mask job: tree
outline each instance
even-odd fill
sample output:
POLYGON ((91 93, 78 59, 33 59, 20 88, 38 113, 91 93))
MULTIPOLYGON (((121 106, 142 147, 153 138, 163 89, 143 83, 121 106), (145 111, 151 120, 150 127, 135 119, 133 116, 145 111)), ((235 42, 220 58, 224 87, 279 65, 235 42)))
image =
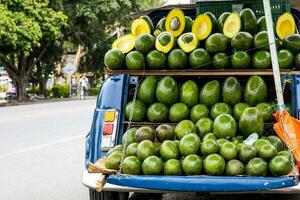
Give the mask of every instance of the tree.
POLYGON ((67 24, 67 17, 60 11, 55 11, 49 7, 49 2, 45 0, 34 1, 30 0, 0 0, 0 65, 4 66, 12 79, 17 91, 18 99, 21 100, 25 99, 26 93, 26 87, 28 83, 29 77, 34 67, 38 65, 51 44, 62 37, 62 30, 67 24))

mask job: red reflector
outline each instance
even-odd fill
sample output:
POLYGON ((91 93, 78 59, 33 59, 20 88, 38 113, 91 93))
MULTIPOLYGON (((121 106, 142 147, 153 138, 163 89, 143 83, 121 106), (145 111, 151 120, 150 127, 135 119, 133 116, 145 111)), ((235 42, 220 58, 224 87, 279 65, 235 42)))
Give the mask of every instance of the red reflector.
POLYGON ((114 124, 104 124, 103 131, 103 135, 112 135, 113 131, 114 124))

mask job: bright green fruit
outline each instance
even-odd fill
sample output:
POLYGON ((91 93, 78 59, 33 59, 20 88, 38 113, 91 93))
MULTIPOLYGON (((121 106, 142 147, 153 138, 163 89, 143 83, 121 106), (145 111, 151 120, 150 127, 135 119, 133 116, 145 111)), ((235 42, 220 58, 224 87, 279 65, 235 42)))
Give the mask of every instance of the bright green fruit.
POLYGON ((253 35, 254 34, 257 32, 257 19, 254 13, 251 9, 247 8, 245 8, 240 12, 240 16, 242 24, 242 30, 243 30, 253 35))
POLYGON ((262 50, 268 50, 269 48, 269 44, 268 35, 267 31, 260 31, 262 32, 258 32, 254 37, 253 44, 255 49, 262 50))
POLYGON ((185 26, 184 33, 191 32, 192 31, 192 27, 193 23, 194 22, 192 18, 188 16, 185 16, 185 26))
POLYGON ((244 165, 241 161, 237 160, 233 159, 235 160, 230 160, 230 161, 226 163, 225 172, 226 175, 229 176, 234 176, 243 175, 244 173, 244 165))
POLYGON ((135 156, 128 156, 130 157, 126 157, 123 162, 122 167, 124 175, 125 174, 137 175, 141 174, 141 166, 142 164, 140 160, 135 156))
POLYGON ((231 106, 233 106, 242 101, 242 91, 240 82, 234 77, 229 76, 231 77, 226 78, 222 85, 222 99, 223 101, 231 106))
POLYGON ((224 34, 220 33, 215 33, 211 35, 210 35, 206 41, 205 46, 208 51, 208 52, 213 53, 217 53, 226 52, 228 43, 228 39, 227 38, 224 34))
POLYGON ((285 49, 283 49, 278 52, 278 57, 279 67, 283 69, 290 68, 294 67, 293 66, 294 60, 294 55, 291 50, 285 49))
POLYGON ((157 139, 161 142, 163 142, 165 140, 173 140, 175 137, 175 131, 173 126, 166 124, 163 124, 159 125, 156 129, 155 134, 157 139))
POLYGON ((188 119, 189 115, 189 110, 188 106, 183 103, 176 103, 172 105, 169 110, 169 120, 172 122, 178 122, 185 119, 188 119))
POLYGON ((155 152, 154 155, 159 156, 160 156, 160 151, 161 143, 160 142, 155 140, 153 143, 155 148, 155 152))
POLYGON ((291 158, 291 154, 288 152, 290 151, 284 150, 280 151, 277 153, 277 156, 282 155, 280 156, 284 156, 289 159, 291 158))
POLYGON ((263 118, 263 119, 265 122, 269 122, 273 120, 273 113, 274 115, 273 109, 271 104, 266 102, 263 102, 258 104, 257 103, 256 107, 263 118))
POLYGON ((240 117, 239 122, 239 130, 245 138, 252 134, 252 133, 256 133, 260 136, 262 136, 264 131, 264 123, 263 119, 258 110, 256 107, 248 107, 250 108, 246 108, 240 117))
POLYGON ((148 126, 143 126, 139 128, 138 128, 135 134, 135 140, 136 142, 140 142, 144 140, 149 140, 153 141, 155 137, 154 133, 154 129, 152 127, 148 126))
POLYGON ((137 151, 138 143, 134 142, 134 143, 129 144, 126 149, 126 153, 125 151, 126 156, 137 156, 137 151))
POLYGON ((224 69, 229 67, 230 65, 230 61, 228 56, 224 53, 217 53, 213 56, 212 63, 213 68, 218 69, 224 69))
POLYGON ((176 80, 169 76, 165 76, 158 82, 156 90, 156 97, 159 102, 169 106, 173 104, 178 101, 179 97, 179 89, 176 80))
POLYGON ((165 161, 164 168, 164 175, 176 175, 174 176, 178 175, 178 176, 182 175, 182 173, 181 162, 179 160, 175 159, 169 159, 166 163, 165 161))
POLYGON ((198 40, 196 35, 195 34, 191 32, 189 32, 182 34, 178 39, 178 44, 181 49, 186 53, 190 53, 191 52, 196 48, 197 48, 198 44, 198 40))
POLYGON ((156 77, 152 76, 148 76, 143 80, 139 86, 138 90, 138 94, 137 95, 138 99, 145 103, 145 104, 149 105, 153 103, 156 97, 155 95, 157 84, 158 81, 157 81, 156 77))
POLYGON ((203 104, 199 104, 194 106, 193 106, 190 113, 190 118, 195 124, 200 118, 205 117, 209 117, 209 110, 207 106, 203 104))
POLYGON ((194 154, 191 154, 187 156, 182 160, 182 168, 185 174, 188 175, 197 175, 201 174, 202 168, 202 160, 199 156, 194 154))
POLYGON ((245 109, 250 107, 248 104, 244 103, 239 103, 235 105, 233 109, 233 113, 234 117, 236 120, 237 121, 239 121, 240 117, 245 109))
POLYGON ((257 151, 255 147, 251 145, 245 145, 245 144, 241 146, 239 150, 239 158, 242 162, 246 163, 253 158, 256 157, 257 153, 257 151))
POLYGON ((201 154, 206 155, 212 154, 214 153, 218 153, 219 149, 219 145, 218 144, 215 140, 209 139, 208 138, 205 142, 204 140, 202 144, 201 142, 201 154))
POLYGON ((148 66, 151 69, 162 69, 166 66, 167 58, 166 54, 165 54, 161 52, 156 50, 153 50, 151 51, 147 54, 146 59, 148 66))
POLYGON ((284 38, 283 42, 283 46, 291 51, 296 54, 300 53, 300 35, 298 34, 294 34, 290 35, 284 38))
POLYGON ((267 97, 267 90, 268 92, 267 86, 265 82, 262 77, 258 76, 251 76, 247 81, 244 93, 244 98, 245 102, 251 106, 255 106, 259 103, 266 101, 267 97))
POLYGON ((125 56, 124 55, 120 50, 116 49, 111 49, 105 54, 104 61, 105 66, 113 70, 122 69, 123 67, 124 60, 125 56))
POLYGON ((265 50, 261 50, 254 53, 254 54, 252 58, 252 64, 254 68, 261 69, 271 68, 272 64, 271 60, 271 56, 269 52, 270 51, 265 50))
POLYGON ((224 144, 220 147, 220 152, 219 152, 222 157, 227 160, 231 160, 236 158, 238 154, 238 151, 236 147, 233 143, 229 142, 228 142, 224 144))
POLYGON ((266 145, 261 146, 258 151, 258 153, 259 157, 260 157, 266 160, 270 160, 272 158, 277 154, 277 150, 273 145, 269 144, 264 144, 266 145))
POLYGON ((232 143, 236 145, 240 143, 243 143, 243 139, 244 141, 243 136, 239 135, 240 136, 233 137, 231 141, 232 143))
POLYGON ((264 139, 259 139, 255 141, 254 146, 257 150, 258 152, 259 150, 262 146, 263 146, 267 144, 271 144, 268 140, 264 139))
POLYGON ((173 141, 169 140, 166 140, 161 144, 160 149, 160 154, 163 160, 176 159, 179 157, 179 151, 176 145, 173 141))
POLYGON ((125 58, 125 62, 128 69, 133 70, 137 70, 144 69, 145 65, 145 59, 144 55, 141 52, 137 51, 132 51, 128 53, 125 58))
POLYGON ((204 136, 204 135, 213 131, 213 122, 210 118, 206 117, 202 117, 204 118, 200 118, 196 123, 196 125, 198 132, 199 135, 202 139, 204 136))
POLYGON ((144 140, 138 144, 137 151, 137 157, 141 160, 145 160, 146 158, 155 154, 155 148, 153 142, 149 140, 144 140))
POLYGON ((135 49, 143 53, 147 53, 151 50, 154 49, 155 43, 155 37, 150 34, 142 34, 138 36, 135 43, 135 49))
POLYGON ((276 146, 277 151, 279 152, 283 150, 283 145, 284 147, 283 143, 279 137, 274 135, 270 135, 272 136, 268 136, 267 139, 275 148, 276 146))
POLYGON ((163 122, 167 121, 168 117, 168 107, 161 103, 152 103, 148 108, 147 113, 147 117, 150 122, 163 122))
POLYGON ((235 136, 236 134, 237 129, 236 122, 232 116, 228 114, 220 114, 214 121, 213 128, 213 132, 217 137, 218 138, 231 138, 235 136))
POLYGON ((231 116, 232 112, 231 107, 226 103, 220 102, 218 103, 217 103, 211 107, 210 111, 210 115, 212 119, 214 119, 218 116, 222 114, 230 114, 231 116))
POLYGON ((225 21, 227 18, 231 13, 229 12, 225 12, 221 14, 218 19, 218 28, 219 32, 221 32, 222 34, 223 30, 223 29, 225 21))
POLYGON ((266 161, 265 161, 261 158, 252 158, 247 164, 245 168, 245 171, 247 175, 252 176, 266 176, 267 171, 268 169, 268 165, 266 161))
POLYGON ((108 156, 114 152, 118 151, 121 152, 123 151, 124 146, 122 145, 117 145, 111 149, 107 152, 106 156, 108 156))
POLYGON ((180 93, 180 102, 184 103, 185 104, 190 107, 191 107, 197 104, 198 103, 199 93, 199 89, 197 85, 194 81, 190 80, 188 81, 187 81, 181 86, 180 93))
POLYGON ((211 61, 211 57, 207 50, 201 48, 197 48, 189 54, 189 63, 192 68, 203 68, 209 66, 209 64, 211 61))
POLYGON ((126 141, 126 145, 128 145, 135 142, 135 136, 137 129, 138 128, 131 128, 127 130, 122 137, 122 142, 123 146, 125 143, 125 139, 126 141))
POLYGON ((131 121, 143 121, 143 120, 145 117, 146 113, 146 109, 147 109, 145 104, 141 101, 140 100, 136 100, 135 102, 132 101, 127 103, 125 110, 126 119, 131 119, 131 121), (129 115, 133 114, 132 115, 132 116, 129 115), (133 110, 132 112, 130 111, 133 110))
POLYGON ((217 154, 211 154, 207 156, 206 156, 203 163, 204 163, 204 169, 207 175, 222 175, 224 171, 225 167, 225 162, 224 158, 217 154))
POLYGON ((111 169, 118 170, 119 168, 120 163, 122 158, 122 152, 118 151, 116 151, 112 153, 108 156, 107 157, 105 161, 105 167, 109 169, 111 169))
POLYGON ((239 51, 234 52, 231 58, 231 63, 233 68, 239 68, 237 69, 244 68, 250 68, 251 64, 251 58, 250 54, 245 51, 243 51, 239 50, 239 51))
POLYGON ((221 139, 217 139, 216 141, 218 144, 220 148, 223 144, 224 144, 230 141, 224 138, 219 138, 221 139))
POLYGON ((179 49, 174 49, 169 53, 168 58, 168 64, 169 68, 174 69, 182 69, 187 68, 188 64, 188 57, 186 53, 183 50, 179 49))
POLYGON ((207 135, 206 133, 202 139, 203 142, 210 139, 213 140, 217 141, 215 140, 217 140, 216 136, 212 133, 207 133, 207 135))
POLYGON ((176 125, 175 130, 176 135, 179 140, 185 135, 189 133, 197 133, 197 129, 193 122, 189 120, 185 120, 181 121, 176 125))
POLYGON ((273 176, 281 176, 286 175, 290 173, 293 167, 290 160, 284 156, 282 156, 278 155, 278 156, 273 157, 269 164, 269 169, 273 176))
POLYGON ((210 12, 205 12, 204 14, 209 16, 211 20, 212 24, 212 32, 217 32, 218 28, 218 21, 214 14, 210 12))
POLYGON ((204 104, 209 107, 213 106, 213 105, 219 101, 220 95, 220 83, 217 81, 215 80, 207 82, 203 87, 202 87, 200 91, 199 96, 200 103, 204 104))
POLYGON ((267 31, 266 21, 265 16, 263 16, 259 18, 257 22, 257 24, 258 32, 265 31, 267 31))
POLYGON ((155 156, 150 156, 145 159, 142 164, 142 168, 143 174, 148 175, 159 175, 163 173, 164 165, 163 161, 159 157, 155 156))
POLYGON ((184 156, 191 154, 197 154, 199 152, 200 146, 201 141, 198 135, 194 133, 188 133, 190 134, 186 134, 180 141, 179 146, 179 150, 181 155, 184 156))
POLYGON ((247 32, 239 32, 235 34, 231 40, 231 46, 233 49, 240 50, 247 50, 251 48, 253 43, 253 38, 251 34, 247 32))

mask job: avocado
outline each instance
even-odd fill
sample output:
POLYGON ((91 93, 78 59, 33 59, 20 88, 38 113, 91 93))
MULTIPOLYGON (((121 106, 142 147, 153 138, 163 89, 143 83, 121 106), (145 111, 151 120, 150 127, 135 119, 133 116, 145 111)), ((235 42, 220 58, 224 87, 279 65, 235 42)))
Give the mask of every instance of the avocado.
POLYGON ((165 27, 166 17, 164 17, 160 19, 156 26, 155 30, 160 30, 158 31, 162 32, 166 31, 165 27))
POLYGON ((187 68, 188 64, 188 57, 186 53, 181 49, 174 49, 169 53, 168 58, 168 64, 169 68, 174 69, 182 69, 187 68))
POLYGON ((182 10, 175 8, 176 9, 172 9, 168 14, 166 18, 165 27, 166 31, 167 31, 173 35, 175 37, 176 37, 180 36, 183 32, 185 28, 185 22, 186 24, 184 12, 182 10))
POLYGON ((253 38, 251 34, 247 32, 238 32, 232 37, 231 42, 231 46, 233 49, 240 50, 247 50, 251 49, 253 42, 253 38))
POLYGON ((194 21, 193 25, 192 26, 192 32, 197 36, 198 40, 205 40, 212 32, 213 27, 213 23, 211 19, 208 15, 203 14, 199 14, 194 21))
POLYGON ((282 176, 287 175, 292 171, 293 167, 291 163, 292 163, 288 158, 284 156, 279 155, 272 158, 272 159, 269 163, 269 167, 270 171, 273 176, 282 176))
POLYGON ((167 62, 167 58, 166 54, 165 54, 161 52, 156 50, 153 50, 151 51, 147 54, 146 59, 149 69, 161 69, 165 68, 167 62))
POLYGON ((285 49, 283 49, 278 52, 278 57, 279 67, 283 69, 290 68, 294 67, 293 66, 294 60, 294 55, 291 50, 285 49))
POLYGON ((192 32, 192 28, 193 22, 194 22, 192 18, 188 16, 185 16, 185 27, 184 31, 185 33, 190 32, 192 32))
POLYGON ((256 52, 253 55, 252 60, 252 64, 254 68, 261 69, 271 68, 272 65, 270 52, 266 50, 260 50, 256 52))
POLYGON ((147 117, 150 122, 160 123, 162 122, 166 122, 168 119, 168 107, 165 105, 161 103, 152 103, 148 108, 147 113, 147 117))
POLYGON ((188 119, 189 115, 189 110, 188 106, 183 103, 176 103, 172 105, 169 110, 169 118, 170 122, 178 122, 185 119, 188 119))
POLYGON ((251 64, 251 57, 249 53, 245 51, 240 51, 242 50, 234 52, 231 58, 231 63, 233 68, 239 68, 237 69, 246 68, 250 68, 251 64))
POLYGON ((300 53, 298 53, 295 57, 295 67, 296 69, 300 69, 300 53))
POLYGON ((152 33, 151 28, 154 28, 149 26, 148 21, 142 18, 140 18, 133 20, 133 21, 131 25, 131 34, 136 36, 137 37, 142 34, 150 34, 152 33))
POLYGON ((157 139, 161 142, 163 142, 165 140, 174 140, 175 138, 175 131, 173 126, 166 124, 163 124, 159 125, 156 129, 155 134, 157 139))
POLYGON ((258 153, 259 157, 265 159, 263 160, 270 161, 275 155, 276 157, 277 151, 276 147, 271 144, 265 144, 267 145, 263 145, 260 149, 259 147, 258 153))
POLYGON ((138 88, 138 92, 137 95, 138 99, 142 101, 147 105, 149 105, 153 103, 156 98, 155 94, 158 80, 157 80, 155 76, 148 76, 142 81, 138 88))
POLYGON ((142 101, 138 100, 134 101, 131 101, 127 103, 125 110, 126 119, 128 120, 131 119, 131 121, 143 121, 145 117, 147 110, 146 106, 142 101), (132 113, 132 117, 131 115, 132 113))
POLYGON ((250 145, 243 144, 239 150, 239 158, 242 162, 246 163, 253 158, 256 157, 257 153, 257 149, 254 146, 250 145))
POLYGON ((256 34, 257 30, 257 19, 254 13, 251 9, 247 8, 245 8, 240 12, 240 16, 242 24, 242 30, 247 32, 253 35, 256 34))
POLYGON ((143 19, 147 22, 147 23, 150 29, 150 33, 153 33, 154 31, 154 26, 152 21, 150 17, 146 15, 144 15, 138 18, 143 19))
MULTIPOLYGON (((267 28, 265 16, 260 17, 257 21, 257 31, 259 32, 263 31, 267 31, 267 28)), ((273 26, 274 28, 274 23, 273 26)))
POLYGON ((182 168, 185 174, 188 175, 197 175, 201 174, 202 170, 202 162, 203 162, 201 157, 195 154, 191 154, 187 156, 182 160, 182 168))
POLYGON ((230 65, 230 61, 228 56, 224 53, 217 53, 213 56, 212 63, 213 68, 218 69, 224 69, 229 67, 230 65))
POLYGON ((197 154, 199 153, 201 141, 199 136, 197 134, 193 133, 188 133, 190 134, 187 134, 180 140, 179 147, 180 154, 183 156, 186 156, 190 154, 197 154))
POLYGON ((260 114, 257 108, 253 107, 249 107, 251 108, 246 108, 240 117, 239 122, 239 130, 244 137, 245 138, 246 138, 253 133, 257 133, 260 136, 262 136, 264 131, 264 123, 263 118, 260 114))
POLYGON ((231 108, 227 103, 221 102, 215 104, 211 107, 210 111, 210 115, 212 119, 214 119, 221 114, 230 114, 231 116, 232 112, 231 108))
POLYGON ((145 68, 145 58, 144 56, 141 52, 137 51, 132 51, 128 53, 125 58, 125 62, 128 69, 133 70, 140 70, 145 68))
POLYGON ((124 59, 125 57, 123 53, 118 49, 111 49, 105 54, 104 58, 104 62, 105 66, 112 70, 116 70, 124 68, 123 67, 124 59))
POLYGON ((149 34, 142 34, 138 36, 135 43, 135 49, 143 53, 147 53, 154 48, 155 44, 155 37, 149 34))
POLYGON ((231 160, 235 159, 238 155, 238 151, 236 145, 231 142, 226 142, 228 143, 223 144, 220 148, 219 152, 222 157, 226 160, 231 160))
POLYGON ((236 122, 234 118, 229 114, 222 114, 218 116, 217 116, 215 120, 214 121, 213 128, 213 132, 217 137, 218 138, 231 138, 236 136, 237 128, 236 122))
POLYGON ((205 46, 208 52, 213 53, 217 53, 226 52, 228 44, 228 39, 221 33, 215 33, 211 35, 210 35, 206 41, 205 44, 205 46))
POLYGON ((244 98, 245 102, 251 106, 255 106, 259 103, 266 101, 267 97, 267 90, 268 92, 267 86, 265 82, 262 77, 258 76, 251 76, 247 81, 244 93, 244 98))
POLYGON ((198 48, 189 54, 189 63, 192 68, 203 68, 209 66, 209 64, 211 61, 211 57, 209 53, 204 49, 200 48, 198 48))
POLYGON ((155 152, 155 148, 153 142, 149 140, 145 140, 141 141, 138 145, 137 150, 137 156, 140 160, 144 160, 148 157, 153 156, 155 152))
POLYGON ((223 157, 218 154, 211 154, 207 156, 206 156, 203 162, 204 169, 207 175, 218 176, 222 175, 224 173, 225 167, 225 161, 223 157))
POLYGON ((219 151, 219 147, 218 143, 215 140, 209 139, 207 140, 206 140, 201 143, 201 148, 200 146, 201 152, 201 154, 205 156, 211 154, 218 153, 219 151))
POLYGON ((196 125, 198 132, 199 136, 202 138, 208 133, 212 132, 213 130, 213 122, 210 118, 206 117, 204 117, 200 118, 196 123, 196 125))
POLYGON ((205 117, 209 117, 209 109, 206 105, 202 104, 198 104, 194 106, 193 106, 190 113, 190 118, 195 124, 200 118, 205 117))
POLYGON ((233 115, 237 122, 238 120, 239 122, 240 117, 245 109, 251 106, 248 105, 248 104, 240 102, 240 103, 235 104, 233 110, 233 115))
POLYGON ((160 155, 164 161, 166 161, 170 159, 178 159, 179 157, 179 150, 176 145, 174 141, 169 140, 165 140, 161 145, 160 150, 160 155))
POLYGON ((124 147, 123 145, 117 145, 115 146, 107 152, 106 156, 108 157, 108 156, 114 152, 119 151, 117 152, 122 152, 124 147))
POLYGON ((122 164, 122 169, 124 174, 138 175, 141 174, 141 166, 142 164, 140 160, 135 156, 130 156, 125 158, 122 164))
POLYGON ((160 158, 156 156, 149 156, 143 161, 142 166, 142 171, 144 175, 161 175, 163 173, 164 167, 164 163, 161 158, 160 158))
POLYGON ((182 140, 180 139, 183 138, 186 134, 193 133, 197 133, 197 129, 195 125, 192 121, 188 120, 183 120, 181 121, 176 125, 175 130, 176 136, 178 140, 182 140))
POLYGON ((139 143, 136 142, 132 143, 127 146, 125 154, 126 154, 126 158, 128 156, 136 156, 137 154, 137 148, 138 144, 139 143))
POLYGON ((219 16, 218 21, 218 31, 222 33, 223 33, 223 30, 224 24, 227 18, 231 13, 229 12, 224 12, 219 16))
POLYGON ((255 49, 260 50, 268 50, 269 48, 269 44, 268 35, 267 31, 262 31, 260 32, 259 32, 254 36, 253 45, 255 49))
POLYGON ((187 81, 181 86, 180 93, 180 102, 184 103, 185 104, 191 108, 192 107, 198 103, 199 93, 199 89, 197 85, 194 81, 190 80, 188 81, 187 81))
POLYGON ((168 53, 171 49, 172 51, 173 46, 175 42, 174 43, 174 39, 173 35, 168 32, 164 31, 165 32, 162 32, 156 37, 155 46, 157 50, 163 53, 168 53))
POLYGON ((179 160, 175 159, 170 159, 164 163, 164 175, 170 176, 170 175, 174 176, 178 176, 182 175, 182 171, 181 162, 179 160))
POLYGON ((300 53, 300 35, 298 34, 293 34, 288 36, 283 39, 283 46, 287 49, 288 49, 294 53, 296 54, 300 53))
POLYGON ((128 35, 124 35, 116 39, 112 44, 112 49, 118 49, 123 53, 125 54, 133 50, 135 46, 136 36, 132 34, 126 34, 128 35))
POLYGON ((231 77, 226 78, 222 86, 222 99, 223 101, 231 106, 233 106, 238 103, 241 102, 242 98, 242 91, 240 82, 234 77, 233 77, 229 76, 231 77))
POLYGON ((178 44, 181 49, 186 53, 190 53, 191 52, 196 48, 197 48, 198 44, 198 40, 195 34, 191 32, 187 32, 189 33, 185 33, 181 35, 178 39, 178 44))
POLYGON ((138 128, 131 128, 129 129, 123 134, 122 139, 122 143, 124 146, 126 141, 126 146, 128 146, 130 144, 135 142, 135 136, 137 129, 138 128))
POLYGON ((235 159, 228 161, 226 164, 225 170, 225 174, 228 176, 236 176, 243 175, 244 173, 244 165, 241 161, 235 159))
POLYGON ((266 176, 268 169, 268 163, 261 158, 252 158, 247 164, 245 168, 245 171, 247 175, 252 176, 266 176))
POLYGON ((258 104, 257 103, 256 107, 259 111, 259 112, 263 118, 265 122, 269 122, 273 120, 273 116, 274 112, 271 104, 266 102, 263 102, 258 104))
POLYGON ((203 87, 202 87, 200 91, 199 96, 200 103, 205 105, 209 107, 210 107, 219 101, 220 95, 220 83, 217 81, 215 80, 207 82, 203 87))
POLYGON ((234 12, 227 17, 224 23, 223 29, 223 33, 226 37, 231 38, 237 33, 240 32, 241 28, 242 28, 242 24, 241 19, 238 13, 234 12))
POLYGON ((212 32, 217 32, 218 30, 218 21, 214 14, 210 12, 205 12, 204 14, 209 16, 212 22, 212 32))
POLYGON ((145 140, 149 140, 153 141, 155 138, 154 130, 153 127, 147 126, 142 126, 138 128, 135 135, 135 140, 136 142, 140 142, 145 140))
POLYGON ((286 12, 279 16, 276 23, 276 33, 278 37, 282 40, 286 37, 295 33, 296 31, 296 24, 294 18, 292 14, 288 12, 286 12))
POLYGON ((159 81, 156 90, 156 97, 158 101, 168 106, 172 105, 173 104, 179 100, 179 89, 176 80, 169 76, 165 76, 159 81))
POLYGON ((105 167, 109 169, 111 169, 118 170, 119 168, 120 163, 121 163, 122 156, 122 152, 118 151, 116 151, 107 156, 106 160, 105 161, 105 167))

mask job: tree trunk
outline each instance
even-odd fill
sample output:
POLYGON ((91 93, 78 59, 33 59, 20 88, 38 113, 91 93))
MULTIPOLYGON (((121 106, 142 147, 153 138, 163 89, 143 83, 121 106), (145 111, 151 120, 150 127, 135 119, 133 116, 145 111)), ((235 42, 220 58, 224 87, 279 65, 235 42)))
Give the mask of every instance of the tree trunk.
POLYGON ((14 84, 16 88, 16 90, 18 101, 22 101, 26 100, 27 96, 26 93, 27 95, 26 89, 28 82, 26 76, 25 78, 23 77, 18 80, 14 81, 14 84))

